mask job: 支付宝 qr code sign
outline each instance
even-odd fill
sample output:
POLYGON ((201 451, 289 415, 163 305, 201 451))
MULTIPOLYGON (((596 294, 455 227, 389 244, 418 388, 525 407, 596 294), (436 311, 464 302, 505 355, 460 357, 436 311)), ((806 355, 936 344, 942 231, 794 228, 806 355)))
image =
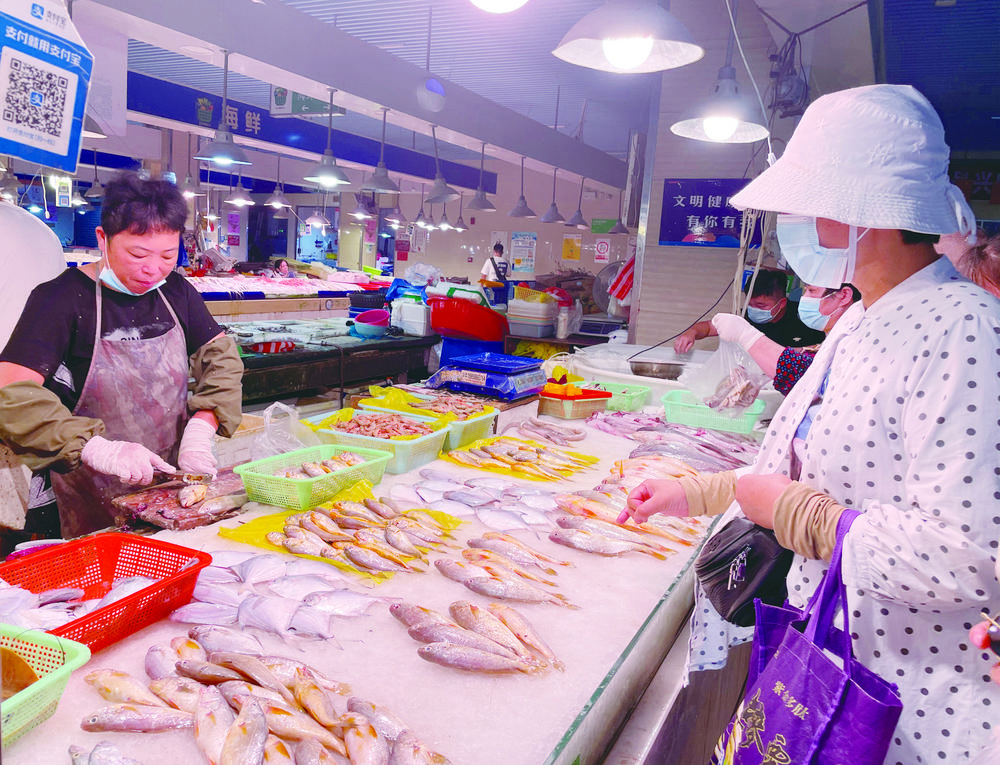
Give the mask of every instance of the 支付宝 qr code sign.
POLYGON ((0 154, 7 154, 71 173, 75 172, 79 156, 82 125, 93 59, 76 31, 63 4, 54 0, 0 0, 0 154))

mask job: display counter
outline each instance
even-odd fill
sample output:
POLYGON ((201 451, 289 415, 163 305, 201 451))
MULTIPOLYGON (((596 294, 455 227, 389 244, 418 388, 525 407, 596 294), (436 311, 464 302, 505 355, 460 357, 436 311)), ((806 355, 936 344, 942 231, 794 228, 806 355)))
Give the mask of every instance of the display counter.
MULTIPOLYGON (((484 606, 489 600, 440 575, 432 565, 426 573, 398 574, 371 591, 386 599, 366 616, 339 619, 335 638, 327 641, 280 637, 256 631, 266 653, 294 657, 351 686, 356 695, 389 708, 429 746, 457 765, 561 765, 598 763, 685 624, 692 601, 693 562, 697 545, 661 560, 634 552, 618 557, 603 557, 556 545, 543 532, 511 531, 532 547, 574 564, 558 572, 558 591, 579 608, 574 609, 546 604, 516 604, 565 665, 565 670, 513 676, 473 674, 430 664, 417 656, 417 645, 389 612, 388 604, 398 598, 446 613, 450 602, 463 599, 484 606)), ((94 655, 88 665, 73 674, 54 716, 2 753, 6 765, 64 762, 69 744, 92 748, 99 740, 109 740, 144 765, 203 761, 190 729, 153 734, 83 732, 79 722, 106 703, 83 679, 89 671, 115 667, 145 681, 144 658, 149 646, 187 633, 187 626, 163 620, 94 655)), ((588 429, 586 440, 575 444, 578 451, 601 457, 595 467, 558 482, 511 481, 561 492, 594 488, 636 444, 624 438, 588 429)), ((213 526, 181 532, 158 532, 159 538, 206 552, 253 549, 218 536, 218 526, 238 526, 254 517, 251 512, 213 526)), ((462 480, 489 475, 482 471, 438 460, 427 466, 462 480)), ((415 473, 386 476, 374 493, 384 497, 395 484, 411 485, 421 478, 415 473)), ((474 516, 454 531, 458 545, 487 530, 474 516)))

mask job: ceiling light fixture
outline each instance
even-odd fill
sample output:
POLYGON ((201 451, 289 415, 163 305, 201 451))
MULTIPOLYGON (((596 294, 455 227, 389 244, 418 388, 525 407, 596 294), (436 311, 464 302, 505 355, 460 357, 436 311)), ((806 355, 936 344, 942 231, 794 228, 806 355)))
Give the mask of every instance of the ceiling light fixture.
POLYGON ((472 4, 478 8, 487 12, 498 14, 511 12, 520 8, 528 1, 526 0, 471 0, 472 4))
POLYGON ((224 72, 222 110, 220 116, 219 126, 213 140, 199 151, 195 158, 200 161, 208 161, 220 167, 229 167, 233 165, 248 165, 252 163, 242 148, 235 144, 232 133, 226 125, 225 118, 228 102, 228 63, 230 52, 224 49, 224 72))
POLYGON ((361 194, 355 194, 356 202, 356 207, 350 214, 355 220, 360 221, 368 220, 374 217, 369 211, 364 194, 360 193, 361 194))
POLYGON ((414 224, 419 227, 425 229, 427 228, 427 222, 425 216, 423 204, 424 204, 424 184, 421 184, 421 202, 418 214, 414 220, 414 224))
POLYGON ((454 230, 461 232, 468 230, 468 227, 465 222, 462 214, 462 210, 464 199, 464 194, 460 194, 460 202, 459 215, 457 220, 454 226, 454 230))
POLYGON ((387 222, 395 228, 396 228, 408 222, 401 210, 400 202, 401 198, 401 194, 397 193, 395 206, 385 217, 387 222))
POLYGON ((524 168, 525 156, 521 157, 521 193, 516 205, 508 214, 509 217, 532 219, 536 217, 536 214, 527 204, 524 193, 524 168))
POLYGON ((470 204, 468 209, 486 212, 491 212, 496 210, 495 205, 487 198, 483 189, 484 162, 485 160, 485 142, 482 147, 479 183, 478 187, 470 204))
POLYGON ((447 217, 446 206, 445 202, 443 206, 442 216, 437 226, 439 230, 444 231, 452 230, 453 227, 447 217))
POLYGON ((375 170, 370 180, 364 184, 362 188, 378 192, 395 193, 399 193, 399 188, 397 184, 390 179, 387 168, 384 162, 384 156, 386 125, 388 108, 382 107, 383 116, 382 133, 380 148, 379 160, 375 170))
POLYGON ((292 206, 283 193, 283 185, 281 181, 280 171, 281 155, 279 154, 277 158, 276 186, 274 191, 267 200, 265 204, 279 210, 292 206))
POLYGON ((238 183, 234 191, 224 201, 224 203, 240 207, 245 207, 255 205, 255 201, 251 198, 249 193, 242 183, 242 175, 240 171, 238 183))
POLYGON ((345 185, 350 183, 350 179, 342 169, 338 166, 331 150, 333 113, 333 97, 336 90, 330 87, 329 92, 329 107, 327 141, 326 148, 320 160, 305 179, 308 182, 315 183, 327 190, 334 188, 339 185, 345 185))
MULTIPOLYGON (((750 143, 768 138, 769 131, 762 113, 752 99, 741 95, 732 61, 734 44, 736 40, 735 22, 730 27, 725 63, 719 70, 713 93, 671 126, 669 130, 676 135, 697 140, 724 143, 750 143)), ((732 13, 736 12, 738 2, 734 1, 732 13)))
POLYGON ((428 203, 433 204, 443 203, 457 200, 460 195, 458 191, 447 185, 440 169, 436 136, 436 126, 431 124, 432 137, 434 145, 435 161, 435 179, 427 199, 428 203))
POLYGON ((564 216, 559 212, 555 198, 556 194, 556 190, 557 168, 553 167, 553 189, 552 202, 549 209, 539 220, 545 223, 558 223, 566 221, 564 216))
POLYGON ((84 194, 85 199, 92 201, 101 200, 104 196, 104 188, 98 179, 97 166, 97 151, 92 149, 94 164, 94 179, 89 189, 84 194))
MULTIPOLYGON (((311 216, 310 216, 303 222, 309 226, 312 233, 316 233, 316 229, 320 229, 321 232, 325 234, 325 228, 331 225, 330 220, 326 217, 325 213, 320 210, 320 208, 316 208, 311 216)), ((323 192, 322 204, 324 211, 326 206, 326 192, 323 192)))
POLYGON ((186 178, 180 188, 184 197, 190 199, 206 195, 200 185, 200 171, 198 181, 192 181, 191 164, 192 153, 191 148, 191 135, 189 132, 188 137, 188 157, 186 178))
POLYGON ((613 227, 609 230, 608 234, 629 234, 630 232, 623 222, 623 210, 622 212, 624 190, 620 190, 619 199, 619 215, 617 220, 613 227))
POLYGON ((558 58, 577 65, 610 72, 647 73, 679 67, 696 61, 703 57, 704 49, 696 43, 685 26, 655 0, 607 0, 603 5, 587 14, 571 28, 552 52, 558 58))
POLYGON ((589 229, 590 225, 584 217, 582 213, 582 197, 584 188, 585 178, 581 177, 580 189, 578 203, 578 209, 570 219, 564 223, 565 226, 583 230, 589 229))

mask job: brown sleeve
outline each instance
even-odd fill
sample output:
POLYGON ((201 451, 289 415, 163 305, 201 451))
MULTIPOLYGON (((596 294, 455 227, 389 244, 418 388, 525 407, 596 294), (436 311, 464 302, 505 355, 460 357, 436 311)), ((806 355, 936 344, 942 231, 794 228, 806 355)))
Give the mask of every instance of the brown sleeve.
POLYGON ((718 473, 687 476, 678 479, 685 493, 688 504, 689 516, 707 515, 711 516, 720 514, 726 510, 735 499, 736 475, 734 471, 727 471, 718 473))
POLYGON ((830 497, 799 482, 792 482, 779 496, 774 505, 774 529, 777 540, 785 547, 808 558, 830 560, 836 541, 838 520, 845 509, 830 497))
POLYGON ((92 436, 105 434, 105 426, 101 420, 75 416, 64 406, 56 394, 35 382, 17 381, 0 388, 0 436, 29 469, 34 471, 53 466, 67 471, 80 465, 80 454, 85 444, 92 436))
POLYGON ((242 377, 244 368, 235 343, 230 336, 221 335, 202 345, 190 358, 191 373, 195 381, 194 390, 188 402, 189 412, 211 410, 219 421, 218 434, 230 438, 242 422, 242 377))

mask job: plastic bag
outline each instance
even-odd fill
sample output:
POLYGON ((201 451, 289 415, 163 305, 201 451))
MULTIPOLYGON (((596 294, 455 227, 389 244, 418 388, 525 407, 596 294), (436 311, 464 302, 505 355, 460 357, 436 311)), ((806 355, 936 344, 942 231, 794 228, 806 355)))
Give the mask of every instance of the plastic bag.
POLYGON ((435 266, 424 263, 416 263, 405 270, 404 277, 411 285, 418 286, 423 286, 431 284, 435 284, 443 278, 443 273, 441 269, 435 266))
POLYGON ((760 389, 766 385, 769 379, 740 345, 731 341, 720 340, 718 349, 703 365, 696 367, 687 367, 677 380, 702 401, 713 408, 741 411, 754 402, 760 389))
POLYGON ((257 460, 312 446, 322 445, 320 439, 305 425, 300 422, 296 409, 276 401, 263 412, 264 429, 254 440, 251 449, 251 460, 257 460))

